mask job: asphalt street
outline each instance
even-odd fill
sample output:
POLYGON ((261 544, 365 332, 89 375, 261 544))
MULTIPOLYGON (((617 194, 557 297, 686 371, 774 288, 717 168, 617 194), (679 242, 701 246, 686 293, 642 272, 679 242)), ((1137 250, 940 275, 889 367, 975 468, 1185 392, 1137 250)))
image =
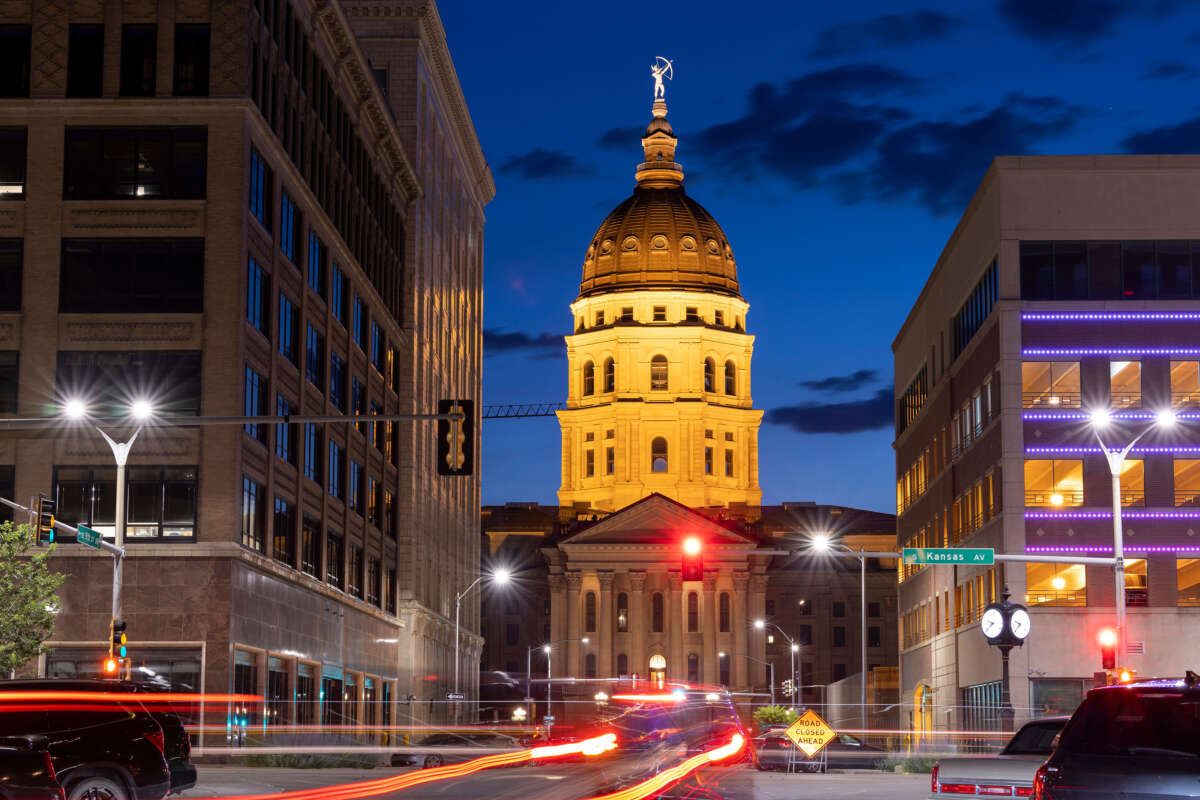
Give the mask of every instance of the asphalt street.
MULTIPOLYGON (((900 775, 885 773, 836 773, 819 775, 760 772, 748 767, 703 770, 692 779, 686 796, 694 798, 728 798, 732 800, 790 800, 802 795, 807 800, 921 800, 928 796, 929 780, 928 775, 900 775)), ((604 791, 606 774, 590 765, 568 764, 563 765, 490 770, 459 779, 441 781, 388 795, 399 800, 447 800, 451 798, 487 798, 493 800, 568 800, 604 791)), ((410 771, 412 768, 340 769, 315 769, 253 768, 200 765, 197 786, 176 796, 183 798, 210 798, 262 794, 329 786, 388 777, 410 771)))

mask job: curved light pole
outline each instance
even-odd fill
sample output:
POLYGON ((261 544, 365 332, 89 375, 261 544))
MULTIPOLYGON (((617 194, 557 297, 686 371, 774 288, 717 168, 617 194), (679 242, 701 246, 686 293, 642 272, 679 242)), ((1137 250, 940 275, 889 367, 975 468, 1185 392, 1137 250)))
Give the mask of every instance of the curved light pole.
POLYGON ((812 537, 811 543, 814 549, 827 553, 836 550, 844 552, 858 558, 860 565, 860 633, 861 637, 860 650, 860 713, 861 729, 865 731, 867 727, 867 701, 866 697, 867 675, 867 630, 866 621, 867 613, 865 571, 866 557, 847 545, 833 542, 830 536, 825 534, 819 534, 812 537))
POLYGON ((454 695, 459 694, 459 670, 460 614, 461 600, 476 586, 486 578, 490 577, 496 585, 504 585, 508 583, 511 574, 505 569, 496 569, 490 575, 486 573, 480 575, 465 589, 456 595, 455 602, 455 640, 454 663, 454 695))
MULTIPOLYGON (((793 689, 793 697, 794 699, 797 685, 796 674, 796 658, 799 651, 799 644, 782 629, 777 623, 771 622, 761 619, 757 619, 753 621, 754 627, 758 630, 764 630, 769 627, 778 631, 788 642, 790 647, 791 671, 791 681, 793 689)), ((774 706, 774 682, 772 678, 772 703, 774 706)))
MULTIPOLYGON (((771 705, 775 706, 775 694, 774 667, 773 663, 747 654, 733 654, 747 659, 750 661, 762 664, 768 667, 769 673, 771 705)), ((718 656, 720 658, 729 654, 719 651, 718 656)))
POLYGON ((1120 481, 1125 459, 1134 446, 1154 428, 1171 428, 1177 420, 1174 410, 1165 409, 1157 413, 1154 425, 1146 428, 1121 450, 1111 449, 1106 445, 1100 435, 1101 430, 1108 428, 1113 419, 1110 409, 1099 409, 1091 413, 1092 428, 1110 471, 1112 491, 1114 554, 1114 572, 1117 642, 1120 665, 1126 662, 1128 655, 1123 547, 1122 510, 1121 485, 1120 481))
MULTIPOLYGON (((550 712, 552 683, 551 685, 551 660, 553 645, 567 642, 578 641, 584 644, 589 642, 589 637, 580 637, 578 638, 565 638, 538 645, 527 647, 526 694, 525 692, 526 702, 532 705, 532 700, 530 683, 531 673, 531 655, 534 649, 540 649, 545 653, 547 660, 547 716, 550 712)), ((533 717, 532 709, 529 716, 533 717)))

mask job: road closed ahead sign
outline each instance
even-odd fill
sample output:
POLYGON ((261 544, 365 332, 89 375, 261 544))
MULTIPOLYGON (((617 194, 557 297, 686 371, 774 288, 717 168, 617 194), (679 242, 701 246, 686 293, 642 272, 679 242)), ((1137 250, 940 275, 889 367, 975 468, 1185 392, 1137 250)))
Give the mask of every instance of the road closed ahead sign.
POLYGON ((834 730, 814 711, 808 710, 788 727, 785 732, 795 745, 805 753, 806 757, 810 758, 822 750, 836 735, 834 730))

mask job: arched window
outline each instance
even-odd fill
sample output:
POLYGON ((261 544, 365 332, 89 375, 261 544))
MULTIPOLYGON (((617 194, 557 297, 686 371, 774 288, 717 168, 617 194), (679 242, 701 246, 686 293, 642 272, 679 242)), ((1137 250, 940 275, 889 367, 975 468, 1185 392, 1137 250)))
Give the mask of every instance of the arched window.
POLYGON ((582 394, 586 396, 594 395, 594 366, 592 362, 588 361, 583 366, 582 389, 582 394))
POLYGON ((669 386, 668 377, 668 362, 666 356, 662 355, 655 355, 651 361, 651 391, 667 391, 669 386))
POLYGON ((617 672, 618 676, 623 676, 628 675, 628 656, 624 653, 619 653, 617 657, 617 672))
POLYGON ((596 632, 596 597, 595 593, 589 591, 585 597, 585 632, 596 632))
POLYGON ((604 361, 603 370, 603 391, 607 393, 611 393, 615 391, 615 363, 612 358, 608 358, 604 361))
POLYGON ((662 593, 655 593, 652 597, 652 632, 659 633, 663 632, 664 628, 664 601, 662 593))
POLYGON ((698 632, 698 597, 697 593, 693 591, 688 593, 687 600, 687 628, 688 632, 698 632))
POLYGON ((733 361, 727 361, 725 364, 724 391, 726 395, 736 395, 736 367, 733 361))
POLYGON ((719 600, 719 628, 720 632, 730 632, 730 595, 727 593, 721 593, 719 600))
POLYGON ((617 594, 616 613, 616 630, 619 632, 628 632, 628 596, 624 593, 617 594))
POLYGON ((687 680, 691 683, 699 683, 699 656, 695 653, 689 653, 687 657, 687 680))
POLYGON ((704 385, 703 390, 706 392, 715 392, 715 362, 710 358, 704 360, 704 385))
POLYGON ((663 437, 656 437, 651 444, 652 472, 668 472, 668 453, 667 440, 663 437))
POLYGON ((585 677, 589 678, 593 678, 597 677, 597 656, 593 653, 588 653, 585 659, 585 677))
POLYGON ((730 658, 728 653, 721 653, 718 657, 718 661, 719 683, 723 686, 729 686, 731 681, 730 678, 730 658))

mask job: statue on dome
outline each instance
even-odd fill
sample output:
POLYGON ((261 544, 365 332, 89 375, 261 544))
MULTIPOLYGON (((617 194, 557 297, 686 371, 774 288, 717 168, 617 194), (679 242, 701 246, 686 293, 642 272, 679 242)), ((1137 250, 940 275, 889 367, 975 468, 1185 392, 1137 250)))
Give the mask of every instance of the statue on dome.
POLYGON ((656 58, 656 63, 650 67, 655 82, 654 87, 654 100, 665 99, 665 87, 663 82, 664 76, 668 79, 673 79, 673 65, 672 61, 660 56, 656 58))

